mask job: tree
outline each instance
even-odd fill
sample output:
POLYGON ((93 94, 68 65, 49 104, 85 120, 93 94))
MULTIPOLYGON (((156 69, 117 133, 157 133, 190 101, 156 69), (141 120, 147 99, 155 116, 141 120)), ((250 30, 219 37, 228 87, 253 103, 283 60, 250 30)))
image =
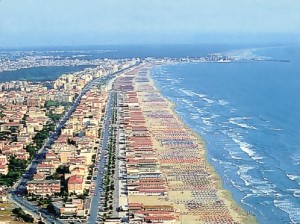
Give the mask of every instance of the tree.
POLYGON ((28 145, 26 148, 26 150, 29 154, 32 159, 36 153, 36 147, 32 145, 28 145))
POLYGON ((14 158, 11 158, 9 164, 9 170, 13 170, 17 169, 24 170, 26 168, 27 162, 27 161, 14 158))
POLYGON ((29 214, 26 214, 22 217, 25 222, 33 223, 34 222, 34 218, 29 214))
POLYGON ((55 124, 51 122, 50 122, 46 124, 45 129, 49 132, 50 131, 54 131, 55 129, 55 124))
POLYGON ((62 118, 63 114, 56 114, 51 113, 47 114, 47 115, 52 121, 56 123, 57 122, 62 118))
POLYGON ((62 165, 61 165, 56 169, 56 173, 61 174, 69 173, 69 167, 62 165))
POLYGON ((84 200, 86 199, 86 196, 83 194, 79 194, 81 195, 77 195, 77 198, 84 200))
POLYGON ((55 171, 52 175, 52 179, 55 180, 60 180, 60 174, 56 172, 55 171))
POLYGON ((16 215, 18 217, 22 219, 26 222, 34 223, 32 222, 34 222, 34 218, 29 214, 27 214, 20 208, 14 208, 12 211, 12 213, 16 215))
POLYGON ((12 126, 10 128, 9 126, 9 130, 12 132, 10 133, 14 133, 17 132, 18 128, 19 127, 12 126))
POLYGON ((22 210, 21 208, 14 208, 12 211, 13 214, 17 215, 21 214, 22 210))
POLYGON ((55 206, 51 203, 50 202, 47 206, 47 210, 51 213, 56 214, 55 206))
POLYGON ((70 145, 72 145, 76 146, 76 141, 72 140, 74 139, 69 139, 68 137, 67 143, 70 145))
POLYGON ((44 106, 48 109, 53 106, 54 107, 60 106, 58 105, 61 104, 57 101, 48 100, 50 101, 46 101, 44 106))
POLYGON ((4 116, 3 111, 1 111, 0 114, 0 118, 3 118, 5 115, 4 116))

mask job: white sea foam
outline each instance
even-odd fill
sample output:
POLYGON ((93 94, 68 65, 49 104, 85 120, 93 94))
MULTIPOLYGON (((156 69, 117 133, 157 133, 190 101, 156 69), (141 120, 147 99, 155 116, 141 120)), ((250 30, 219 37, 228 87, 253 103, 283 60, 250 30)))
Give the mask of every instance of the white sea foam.
POLYGON ((203 134, 209 132, 211 130, 208 128, 202 127, 201 130, 202 130, 201 133, 203 134))
POLYGON ((222 164, 225 169, 232 167, 233 164, 230 162, 218 159, 214 158, 211 159, 215 162, 219 162, 217 163, 222 164))
POLYGON ((261 156, 253 156, 252 159, 255 160, 259 160, 257 161, 262 160, 265 158, 261 156))
POLYGON ((232 180, 229 180, 229 181, 232 185, 233 186, 240 191, 242 192, 246 191, 244 190, 246 189, 241 186, 236 182, 232 180))
POLYGON ((254 195, 261 196, 271 195, 274 191, 275 192, 274 190, 270 189, 264 188, 264 190, 256 189, 252 188, 254 189, 250 189, 250 190, 254 195))
POLYGON ((293 196, 297 198, 300 198, 300 189, 287 189, 287 191, 292 192, 293 196))
POLYGON ((254 195, 259 196, 273 195, 276 192, 274 188, 273 184, 269 183, 266 179, 262 180, 254 177, 249 174, 248 171, 254 169, 255 169, 255 167, 244 165, 240 165, 238 170, 237 173, 243 181, 245 184, 254 195))
POLYGON ((171 80, 172 85, 180 83, 178 80, 173 79, 172 82, 171 80))
POLYGON ((190 92, 193 94, 197 96, 201 99, 205 101, 210 104, 214 103, 215 101, 211 99, 209 99, 206 95, 193 92, 190 92))
POLYGON ((208 99, 210 98, 203 97, 202 99, 205 101, 210 104, 214 103, 214 100, 208 99))
POLYGON ((300 165, 300 154, 297 152, 293 154, 292 153, 291 157, 293 161, 293 164, 296 165, 300 165))
POLYGON ((293 194, 295 198, 300 198, 300 189, 288 189, 286 190, 292 192, 292 194, 293 194))
POLYGON ((299 178, 300 177, 296 175, 286 174, 289 179, 293 181, 299 178))
POLYGON ((244 165, 240 165, 238 166, 239 170, 237 172, 238 175, 247 173, 248 171, 253 169, 256 167, 244 165))
POLYGON ((194 95, 192 91, 184 89, 179 89, 181 92, 189 96, 193 96, 194 95))
POLYGON ((209 126, 213 126, 213 123, 209 121, 211 119, 207 118, 202 118, 202 122, 206 125, 209 126))
POLYGON ((193 107, 193 102, 189 100, 185 99, 182 99, 182 101, 183 103, 188 105, 189 107, 193 107))
POLYGON ((211 122, 212 118, 213 117, 202 117, 202 120, 204 124, 211 126, 213 123, 211 122))
POLYGON ((221 116, 217 114, 212 114, 210 118, 213 119, 221 116))
POLYGON ((237 117, 235 118, 230 118, 228 119, 229 123, 236 125, 243 128, 251 129, 256 130, 256 127, 249 125, 250 124, 241 123, 242 120, 247 120, 251 118, 245 117, 237 117))
POLYGON ((300 223, 300 207, 297 205, 296 205, 293 203, 288 199, 279 200, 275 199, 274 202, 274 204, 275 206, 288 214, 290 219, 292 223, 300 223))
POLYGON ((229 104, 230 103, 224 100, 218 100, 218 104, 224 106, 229 104))
POLYGON ((255 152, 252 150, 251 149, 252 145, 248 143, 244 142, 241 141, 235 138, 232 138, 233 141, 237 144, 238 144, 242 151, 246 153, 247 155, 251 157, 255 156, 255 152))
POLYGON ((277 193, 274 194, 274 197, 277 199, 281 198, 283 195, 277 192, 277 193))
POLYGON ((246 186, 251 186, 249 185, 253 184, 253 178, 248 174, 246 173, 250 170, 255 168, 254 167, 243 165, 238 166, 239 170, 237 172, 237 173, 244 182, 246 186))
POLYGON ((192 120, 196 120, 200 119, 200 116, 199 115, 195 113, 191 113, 191 118, 192 120))
POLYGON ((282 129, 276 128, 270 128, 270 130, 275 131, 282 131, 282 129))
POLYGON ((253 118, 251 117, 236 117, 239 119, 244 120, 249 120, 253 118))
POLYGON ((212 161, 216 162, 219 161, 215 158, 211 158, 212 161))
POLYGON ((201 94, 193 92, 194 94, 195 95, 201 98, 203 98, 207 96, 205 94, 201 94))
POLYGON ((232 158, 236 160, 241 160, 242 158, 237 156, 238 154, 238 153, 230 151, 228 151, 228 152, 231 157, 232 158))
POLYGON ((266 181, 259 181, 255 183, 255 188, 250 189, 253 193, 258 195, 261 196, 272 195, 276 192, 271 184, 270 184, 266 181))
POLYGON ((247 194, 241 199, 244 200, 250 197, 255 196, 257 195, 254 194, 247 194))

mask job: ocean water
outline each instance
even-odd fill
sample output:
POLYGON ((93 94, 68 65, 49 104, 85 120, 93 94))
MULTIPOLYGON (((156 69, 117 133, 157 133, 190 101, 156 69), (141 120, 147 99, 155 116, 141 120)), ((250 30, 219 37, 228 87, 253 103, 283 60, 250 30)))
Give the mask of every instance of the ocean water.
POLYGON ((152 75, 164 95, 176 104, 176 110, 186 123, 204 139, 207 150, 207 158, 221 176, 223 180, 224 187, 232 192, 234 199, 248 211, 252 212, 257 218, 260 223, 300 223, 300 106, 300 48, 295 46, 287 46, 285 47, 263 48, 256 49, 255 54, 276 59, 290 60, 290 62, 260 62, 238 63, 191 63, 159 66, 152 68, 152 75))
POLYGON ((206 44, 198 45, 181 44, 183 45, 116 45, 82 46, 72 46, 50 47, 29 48, 17 49, 0 49, 0 57, 7 57, 13 60, 26 56, 59 56, 59 58, 68 58, 89 59, 110 58, 117 59, 138 57, 142 58, 151 57, 194 57, 205 56, 209 53, 217 51, 225 51, 233 49, 239 49, 246 46, 242 45, 206 44))

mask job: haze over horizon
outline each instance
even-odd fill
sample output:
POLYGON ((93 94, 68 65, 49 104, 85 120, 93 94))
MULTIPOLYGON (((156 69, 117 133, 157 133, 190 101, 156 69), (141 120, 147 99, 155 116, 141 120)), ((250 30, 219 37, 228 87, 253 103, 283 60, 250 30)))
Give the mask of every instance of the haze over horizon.
POLYGON ((249 0, 245 1, 235 0, 224 1, 220 0, 211 1, 197 0, 172 0, 154 0, 150 1, 142 0, 137 1, 129 0, 125 1, 119 0, 103 1, 91 0, 87 3, 81 0, 46 0, 42 1, 34 0, 1 0, 0 5, 0 47, 15 47, 61 45, 96 45, 125 44, 188 44, 211 43, 270 43, 278 42, 283 43, 298 42, 300 34, 300 2, 296 0, 249 0))

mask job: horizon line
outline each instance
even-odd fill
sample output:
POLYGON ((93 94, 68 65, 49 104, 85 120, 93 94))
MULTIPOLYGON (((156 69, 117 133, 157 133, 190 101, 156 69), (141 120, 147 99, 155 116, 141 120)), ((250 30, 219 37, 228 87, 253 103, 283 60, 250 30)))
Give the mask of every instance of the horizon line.
POLYGON ((209 43, 143 43, 145 44, 137 43, 115 44, 67 44, 35 45, 31 45, 9 46, 1 46, 0 44, 0 50, 4 50, 25 49, 31 49, 56 48, 70 48, 74 47, 77 48, 84 47, 82 48, 89 47, 116 47, 137 46, 154 46, 152 47, 159 46, 195 46, 216 45, 236 45, 234 46, 243 45, 283 45, 283 44, 287 45, 296 44, 294 45, 300 44, 300 41, 290 41, 282 42, 284 41, 264 42, 259 42, 253 41, 255 42, 241 42, 235 43, 231 42, 209 43))

